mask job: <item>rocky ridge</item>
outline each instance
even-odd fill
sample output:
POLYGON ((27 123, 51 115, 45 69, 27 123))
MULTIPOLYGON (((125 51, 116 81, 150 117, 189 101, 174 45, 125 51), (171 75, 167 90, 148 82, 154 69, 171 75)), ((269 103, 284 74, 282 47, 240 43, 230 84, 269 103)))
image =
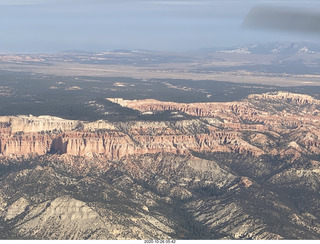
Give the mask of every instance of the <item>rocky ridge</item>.
POLYGON ((185 154, 191 151, 204 152, 233 152, 248 155, 260 156, 264 154, 294 154, 298 157, 301 153, 320 154, 319 130, 318 125, 320 120, 319 107, 319 101, 309 96, 280 92, 275 94, 252 95, 246 100, 238 102, 181 104, 169 102, 163 102, 152 100, 130 101, 115 99, 109 99, 120 104, 143 112, 176 111, 196 117, 182 120, 161 122, 154 121, 116 122, 99 121, 89 122, 70 120, 47 116, 34 117, 30 116, 0 117, 0 154, 6 156, 35 154, 42 155, 53 153, 81 156, 93 154, 101 154, 110 159, 117 159, 130 155, 142 155, 148 153, 168 153, 185 154), (285 142, 286 146, 278 147, 279 142, 285 142))
POLYGON ((291 152, 300 155, 301 152, 313 154, 320 154, 319 139, 320 133, 318 125, 320 120, 320 101, 315 99, 308 95, 297 94, 285 92, 272 92, 274 93, 257 94, 251 95, 245 100, 238 102, 214 103, 194 103, 190 104, 182 103, 164 102, 153 100, 138 100, 108 99, 121 105, 143 112, 156 112, 168 110, 171 111, 177 111, 200 118, 201 120, 209 125, 211 130, 227 131, 233 133, 242 145, 238 151, 243 152, 243 148, 251 148, 247 150, 256 155, 269 154, 278 154, 285 155, 291 152), (287 144, 287 148, 280 148, 279 145, 282 140, 288 142, 280 144, 287 144), (253 148, 242 143, 242 139, 245 139, 253 148), (249 138, 244 135, 250 134, 249 138))
POLYGON ((148 120, 120 122, 67 120, 50 116, 12 116, 0 118, 0 150, 1 158, 0 169, 0 234, 1 238, 68 239, 267 239, 320 239, 320 199, 318 195, 320 178, 319 101, 309 96, 279 92, 253 95, 240 102, 181 104, 152 100, 134 101, 115 99, 109 100, 147 114, 148 120), (154 120, 165 112, 172 116, 162 121, 154 120))

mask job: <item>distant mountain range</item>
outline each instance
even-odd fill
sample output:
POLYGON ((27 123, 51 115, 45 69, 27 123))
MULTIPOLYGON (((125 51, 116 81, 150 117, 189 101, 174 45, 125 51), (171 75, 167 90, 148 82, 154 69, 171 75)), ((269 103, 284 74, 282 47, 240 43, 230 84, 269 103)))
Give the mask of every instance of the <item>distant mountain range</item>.
MULTIPOLYGON (((250 54, 269 54, 290 55, 300 53, 304 53, 313 54, 320 53, 320 44, 307 42, 279 42, 259 43, 255 43, 236 46, 230 47, 223 47, 203 48, 194 52, 199 53, 211 53, 218 52, 227 53, 250 54)), ((67 54, 79 54, 96 55, 115 54, 132 54, 147 55, 165 53, 175 53, 173 52, 162 52, 158 51, 141 49, 137 50, 121 49, 115 49, 107 51, 97 52, 82 50, 65 50, 60 53, 67 54)))
POLYGON ((311 54, 320 53, 320 44, 318 44, 307 42, 274 42, 270 43, 263 43, 265 44, 258 43, 246 45, 244 45, 236 47, 219 50, 217 52, 233 53, 237 53, 258 54, 272 54, 287 55, 291 55, 299 53, 306 53, 311 54))

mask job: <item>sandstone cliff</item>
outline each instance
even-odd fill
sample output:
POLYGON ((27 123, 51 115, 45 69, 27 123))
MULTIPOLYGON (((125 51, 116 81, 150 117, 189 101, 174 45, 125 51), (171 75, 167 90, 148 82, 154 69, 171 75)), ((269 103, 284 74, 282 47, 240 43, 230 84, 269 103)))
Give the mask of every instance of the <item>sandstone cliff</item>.
POLYGON ((96 154, 101 154, 110 159, 118 159, 127 155, 165 152, 167 153, 188 154, 190 150, 195 151, 207 151, 211 152, 216 151, 236 152, 253 155, 260 155, 264 152, 240 138, 238 133, 219 131, 214 128, 206 133, 192 134, 188 132, 183 133, 166 125, 159 125, 153 122, 151 134, 150 131, 150 123, 139 123, 128 126, 127 131, 117 130, 98 130, 94 131, 80 130, 68 130, 64 129, 64 132, 53 133, 48 131, 37 133, 33 132, 29 132, 12 133, 9 125, 2 129, 0 140, 0 153, 5 156, 16 155, 24 155, 33 154, 44 155, 48 153, 69 154, 67 155, 82 156, 96 154))
POLYGON ((295 155, 297 158, 301 153, 320 154, 320 130, 318 124, 320 120, 319 101, 310 96, 280 92, 248 96, 248 99, 239 102, 217 103, 205 103, 183 104, 150 100, 132 101, 120 99, 108 99, 123 105, 144 112, 160 112, 165 110, 176 111, 198 117, 161 122, 151 121, 111 122, 103 121, 89 122, 69 120, 48 116, 18 116, 0 117, 0 154, 6 156, 36 154, 41 155, 56 153, 77 156, 83 156, 95 154, 104 155, 109 159, 117 159, 131 155, 137 155, 161 153, 187 154, 191 152, 231 152, 245 155, 258 156, 265 154, 295 155))
POLYGON ((288 151, 290 147, 293 148, 294 154, 301 149, 305 153, 316 154, 320 154, 319 139, 320 131, 319 127, 320 117, 320 101, 308 95, 290 93, 288 92, 272 92, 263 94, 254 94, 240 102, 212 103, 194 103, 188 104, 184 103, 164 102, 150 99, 144 100, 138 100, 108 99, 119 104, 142 112, 153 111, 151 112, 172 111, 178 111, 189 115, 204 118, 201 120, 209 123, 208 117, 214 118, 222 122, 212 124, 211 130, 221 129, 224 131, 232 131, 241 142, 240 153, 245 147, 241 139, 245 139, 248 143, 257 147, 262 150, 253 150, 255 155, 260 155, 263 153, 280 154, 285 155, 288 151), (289 140, 295 142, 303 148, 294 147, 286 141, 289 140), (259 138, 255 137, 257 131, 260 134, 259 138), (252 135, 249 137, 243 136, 248 133, 252 135), (282 148, 284 144, 289 148, 282 148))
POLYGON ((58 239, 274 239, 320 239, 320 200, 319 195, 320 161, 319 101, 309 96, 287 93, 269 93, 250 96, 240 102, 180 104, 152 100, 134 101, 119 99, 112 100, 137 110, 149 116, 146 120, 119 122, 98 121, 94 122, 76 121, 47 116, 20 116, 0 117, 0 225, 0 236, 5 238, 58 239), (163 114, 170 115, 158 121, 163 114))

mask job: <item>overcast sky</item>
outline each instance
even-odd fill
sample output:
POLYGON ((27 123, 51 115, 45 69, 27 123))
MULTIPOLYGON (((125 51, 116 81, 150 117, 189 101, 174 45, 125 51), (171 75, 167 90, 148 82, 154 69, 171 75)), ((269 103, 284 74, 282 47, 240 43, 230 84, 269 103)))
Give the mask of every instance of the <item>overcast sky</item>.
POLYGON ((167 51, 188 51, 202 48, 225 47, 257 42, 282 41, 305 41, 320 42, 320 36, 309 34, 289 34, 281 32, 255 31, 241 28, 242 21, 254 5, 287 6, 308 9, 320 12, 320 1, 300 1, 290 0, 286 1, 266 0, 171 0, 0 0, 0 53, 56 52, 77 49, 81 50, 96 51, 119 49, 143 49, 167 51))

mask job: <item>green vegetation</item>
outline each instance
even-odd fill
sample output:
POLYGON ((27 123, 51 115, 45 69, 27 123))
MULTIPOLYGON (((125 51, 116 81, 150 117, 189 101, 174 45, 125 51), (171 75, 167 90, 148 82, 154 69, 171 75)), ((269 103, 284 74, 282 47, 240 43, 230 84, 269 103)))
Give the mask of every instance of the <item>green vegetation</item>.
POLYGON ((131 78, 95 77, 79 77, 46 75, 23 72, 1 71, 0 76, 1 86, 6 87, 7 95, 0 95, 0 116, 9 115, 27 115, 31 114, 35 116, 44 115, 50 115, 70 119, 93 121, 100 119, 104 119, 114 121, 122 121, 142 119, 143 120, 158 120, 175 119, 167 113, 158 113, 154 115, 142 115, 138 112, 128 108, 124 108, 105 99, 118 97, 128 99, 155 99, 163 101, 168 101, 188 103, 195 102, 215 102, 239 100, 244 98, 253 93, 262 93, 271 91, 284 90, 295 92, 310 94, 316 96, 320 94, 320 87, 283 87, 243 84, 238 84, 229 82, 211 81, 199 81, 171 79, 154 79, 146 81, 131 78), (126 85, 120 87, 115 85, 118 81, 126 85))

